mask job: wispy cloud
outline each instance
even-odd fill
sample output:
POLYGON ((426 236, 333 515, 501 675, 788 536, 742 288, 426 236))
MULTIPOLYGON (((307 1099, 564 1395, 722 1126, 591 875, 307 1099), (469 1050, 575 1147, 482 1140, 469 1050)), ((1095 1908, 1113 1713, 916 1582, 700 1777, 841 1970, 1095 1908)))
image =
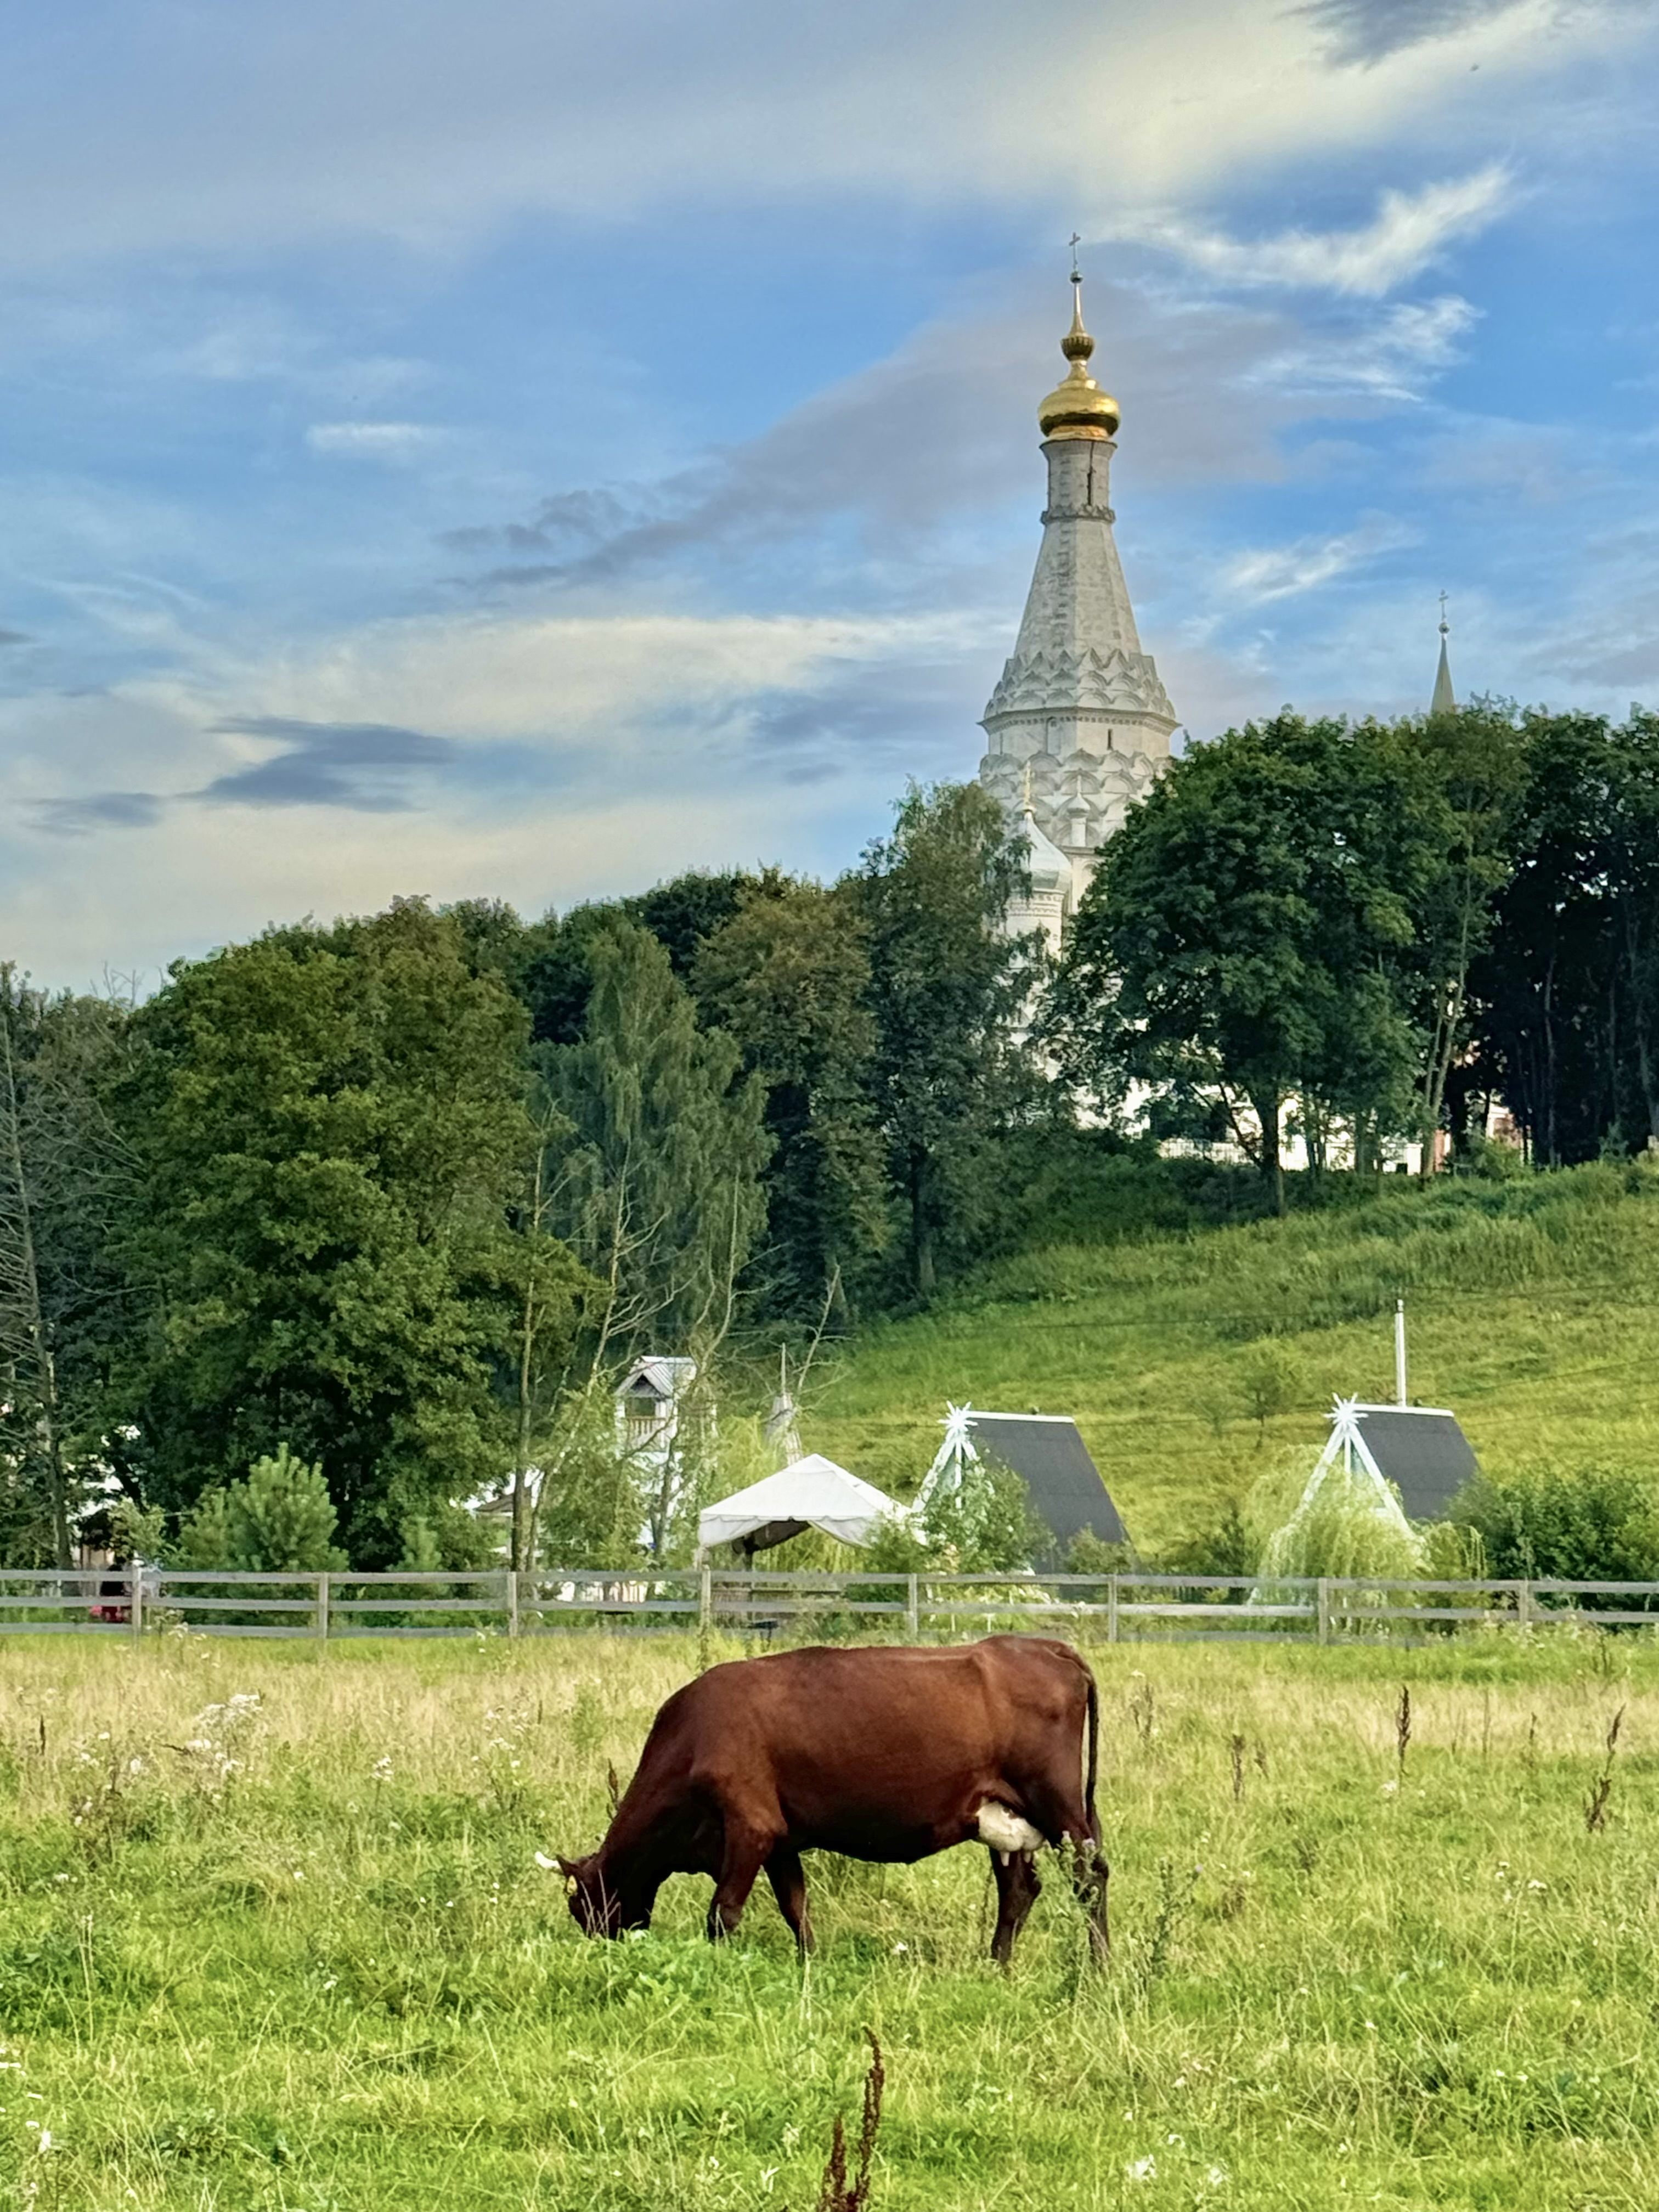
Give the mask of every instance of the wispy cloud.
POLYGON ((151 827, 161 819, 166 802, 157 794, 142 792, 106 792, 75 798, 57 799, 39 802, 31 811, 35 825, 51 836, 81 836, 102 829, 141 829, 151 827))
POLYGON ((1249 386, 1314 395, 1351 395, 1388 404, 1419 401, 1435 377, 1461 357, 1462 343, 1479 319, 1479 311, 1468 301, 1452 294, 1425 302, 1398 302, 1381 316, 1346 328, 1306 334, 1300 341, 1249 367, 1242 380, 1249 386))
POLYGON ((1516 184, 1508 165, 1494 161, 1462 178, 1430 184, 1414 193, 1392 189, 1383 191, 1375 219, 1358 228, 1321 232, 1296 228, 1255 239, 1238 239, 1171 216, 1139 225, 1138 234, 1180 254, 1207 275, 1229 284, 1326 289, 1350 295, 1382 297, 1440 261, 1450 246, 1487 228, 1515 202, 1516 184))
MULTIPOLYGON (((1334 55, 1341 60, 1373 64, 1407 47, 1456 34, 1502 16, 1540 14, 1535 0, 1311 0, 1298 11, 1329 38, 1334 55)), ((1541 11, 1547 15, 1563 12, 1559 7, 1547 7, 1541 11)))
POLYGON ((410 805, 406 782, 412 772, 447 766, 458 751, 453 741, 419 730, 374 723, 327 723, 270 716, 228 718, 215 726, 216 732, 275 741, 281 748, 270 760, 219 776, 196 795, 210 802, 268 806, 326 805, 367 812, 400 812, 410 805))
POLYGON ((1224 562, 1218 579, 1223 589, 1234 599, 1253 605, 1275 601, 1310 591, 1365 565, 1385 553, 1417 543, 1419 532, 1389 517, 1374 517, 1351 533, 1302 538, 1282 546, 1245 550, 1224 562))
POLYGON ((406 421, 343 421, 313 424, 306 431, 306 444, 319 454, 404 465, 443 441, 447 434, 439 427, 406 421))

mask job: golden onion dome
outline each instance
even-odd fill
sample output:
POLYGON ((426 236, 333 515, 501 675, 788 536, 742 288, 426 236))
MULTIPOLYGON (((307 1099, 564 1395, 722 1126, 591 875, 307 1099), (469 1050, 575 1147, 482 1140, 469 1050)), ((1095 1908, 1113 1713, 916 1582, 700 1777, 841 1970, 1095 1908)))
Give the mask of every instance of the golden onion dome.
POLYGON ((1067 374, 1039 405, 1039 424, 1045 438, 1110 439, 1116 431, 1121 419, 1117 404, 1088 374, 1086 365, 1096 343, 1082 322, 1080 279, 1074 276, 1074 311, 1071 328, 1061 342, 1061 351, 1071 364, 1067 374))

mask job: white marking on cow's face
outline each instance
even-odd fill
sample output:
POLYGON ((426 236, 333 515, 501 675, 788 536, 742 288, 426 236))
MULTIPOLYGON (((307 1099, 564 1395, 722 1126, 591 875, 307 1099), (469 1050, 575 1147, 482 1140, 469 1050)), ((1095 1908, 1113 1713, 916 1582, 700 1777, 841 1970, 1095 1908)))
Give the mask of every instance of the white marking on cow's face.
POLYGON ((1044 1838, 1036 1827, 1001 1804, 989 1800, 980 1806, 976 1817, 976 1826, 979 1838, 1001 1854, 1033 1852, 1042 1845, 1044 1838))

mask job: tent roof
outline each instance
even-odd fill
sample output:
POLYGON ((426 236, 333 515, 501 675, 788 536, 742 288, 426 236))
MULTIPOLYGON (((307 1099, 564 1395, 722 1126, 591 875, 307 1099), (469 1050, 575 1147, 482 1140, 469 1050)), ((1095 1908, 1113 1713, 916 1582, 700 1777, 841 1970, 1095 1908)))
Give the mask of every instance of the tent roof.
POLYGON ((1455 1492, 1479 1471, 1476 1457, 1454 1413, 1445 1409, 1362 1403, 1354 1408, 1363 1440, 1381 1473, 1399 1489, 1407 1515, 1413 1521, 1443 1520, 1455 1492))
POLYGON ((901 1517, 904 1510, 884 1494, 820 1454, 799 1458, 781 1471, 706 1509, 699 1515, 699 1544, 705 1549, 761 1534, 763 1548, 812 1525, 840 1541, 858 1545, 869 1543, 884 1517, 901 1517))
POLYGON ((1065 1416, 975 1412, 970 1423, 974 1441, 983 1454, 1011 1469, 1024 1481, 1035 1511, 1054 1536, 1062 1553, 1075 1535, 1086 1528, 1109 1544, 1128 1544, 1127 1531, 1073 1420, 1065 1416))

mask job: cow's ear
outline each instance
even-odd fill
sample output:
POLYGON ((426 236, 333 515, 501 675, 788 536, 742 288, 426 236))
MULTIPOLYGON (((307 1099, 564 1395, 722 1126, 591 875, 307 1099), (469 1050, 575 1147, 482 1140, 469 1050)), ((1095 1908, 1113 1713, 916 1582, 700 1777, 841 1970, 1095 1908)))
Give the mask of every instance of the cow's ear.
POLYGON ((562 1876, 568 1881, 573 1881, 579 1879, 580 1872, 580 1862, 570 1862, 561 1856, 556 1857, 556 1863, 562 1876))

